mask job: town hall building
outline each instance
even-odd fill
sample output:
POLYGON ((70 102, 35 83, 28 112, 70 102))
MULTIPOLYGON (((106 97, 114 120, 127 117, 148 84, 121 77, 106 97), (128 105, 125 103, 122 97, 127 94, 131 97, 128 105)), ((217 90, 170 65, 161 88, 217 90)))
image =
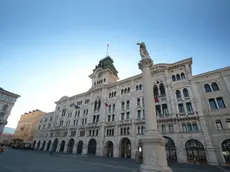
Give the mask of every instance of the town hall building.
MULTIPOLYGON (((40 150, 61 152, 80 155, 86 154, 100 156, 106 156, 128 158, 135 159, 138 152, 141 156, 142 150, 142 146, 141 139, 145 131, 145 118, 142 75, 140 74, 123 80, 119 80, 117 71, 110 56, 108 56, 98 62, 90 77, 92 81, 92 86, 88 91, 71 97, 64 96, 56 102, 56 106, 55 111, 45 114, 38 125, 37 132, 34 141, 34 148, 40 150)), ((172 64, 154 64, 152 68, 152 85, 153 91, 158 125, 158 129, 167 141, 166 146, 167 160, 176 162, 217 165, 216 164, 230 163, 230 67, 207 72, 197 75, 192 75, 192 57, 172 64)))

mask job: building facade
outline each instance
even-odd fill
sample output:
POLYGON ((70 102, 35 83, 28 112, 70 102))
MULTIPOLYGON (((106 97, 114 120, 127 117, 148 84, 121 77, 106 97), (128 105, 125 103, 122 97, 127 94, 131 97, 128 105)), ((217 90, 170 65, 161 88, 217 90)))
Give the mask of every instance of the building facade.
POLYGON ((31 111, 22 115, 21 116, 14 134, 14 138, 17 139, 22 139, 22 140, 27 142, 31 142, 33 141, 35 132, 37 128, 37 124, 45 113, 46 112, 41 111, 37 109, 32 111, 31 111))
POLYGON ((11 92, 8 91, 1 88, 0 89, 0 134, 2 133, 4 128, 7 123, 8 118, 15 103, 20 96, 11 92))
MULTIPOLYGON (((46 151, 54 151, 71 153, 130 158, 135 159, 135 156, 142 153, 142 146, 141 139, 145 130, 145 121, 144 102, 142 80, 141 74, 119 81, 118 73, 113 64, 113 60, 109 56, 99 61, 90 77, 92 80, 92 86, 87 92, 70 97, 65 96, 56 102, 56 107, 54 112, 47 114, 47 120, 49 124, 44 125, 48 127, 38 127, 34 141, 34 148, 46 151)), ((229 155, 230 149, 227 143, 224 149, 222 143, 229 142, 230 136, 227 134, 230 130, 227 123, 229 114, 230 100, 230 67, 194 76, 192 74, 192 59, 190 58, 171 64, 154 64, 152 70, 153 99, 156 105, 156 113, 158 124, 158 128, 167 141, 166 147, 167 157, 168 161, 173 161, 189 163, 206 164, 206 163, 214 165, 229 162, 229 155), (207 92, 207 83, 211 91, 207 92), (218 119, 222 124, 216 122, 218 119)), ((45 115, 42 120, 46 119, 45 115)))

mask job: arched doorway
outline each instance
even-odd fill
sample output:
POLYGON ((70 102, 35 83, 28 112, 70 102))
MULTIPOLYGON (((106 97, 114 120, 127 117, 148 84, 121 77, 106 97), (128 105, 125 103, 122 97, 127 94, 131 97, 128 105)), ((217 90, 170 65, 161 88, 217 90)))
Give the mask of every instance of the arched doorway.
POLYGON ((131 141, 127 138, 123 138, 120 142, 120 156, 123 158, 131 158, 131 141))
POLYGON ((33 144, 33 148, 35 148, 36 144, 36 140, 34 140, 33 144))
POLYGON ((230 139, 226 139, 228 140, 224 140, 221 144, 223 156, 224 156, 225 160, 226 163, 230 163, 230 139))
POLYGON ((70 139, 68 145, 67 153, 70 153, 71 154, 73 150, 74 144, 74 139, 70 139))
POLYGON ((50 149, 51 142, 50 139, 46 148, 46 151, 49 151, 50 149))
POLYGON ((39 141, 36 149, 38 150, 40 146, 40 141, 39 141))
POLYGON ((61 143, 60 149, 59 152, 63 152, 65 147, 65 142, 64 139, 61 143))
POLYGON ((187 156, 188 163, 199 164, 207 164, 207 161, 205 152, 204 147, 202 143, 196 140, 191 140, 187 141, 185 145, 187 156))
POLYGON ((43 141, 43 142, 41 150, 43 151, 45 147, 46 141, 43 141))
POLYGON ((107 141, 105 145, 105 155, 109 157, 113 157, 113 142, 111 141, 107 141))
POLYGON ((96 155, 96 149, 97 143, 95 139, 90 139, 89 143, 88 144, 88 154, 91 155, 96 155))
POLYGON ((165 146, 167 159, 168 162, 177 162, 177 157, 175 144, 173 140, 169 137, 165 136, 163 136, 167 141, 165 146))
POLYGON ((83 143, 84 142, 80 141, 78 143, 77 150, 77 154, 81 154, 82 153, 83 143))
POLYGON ((55 139, 53 143, 52 150, 54 152, 56 152, 57 147, 58 143, 58 139, 55 139))

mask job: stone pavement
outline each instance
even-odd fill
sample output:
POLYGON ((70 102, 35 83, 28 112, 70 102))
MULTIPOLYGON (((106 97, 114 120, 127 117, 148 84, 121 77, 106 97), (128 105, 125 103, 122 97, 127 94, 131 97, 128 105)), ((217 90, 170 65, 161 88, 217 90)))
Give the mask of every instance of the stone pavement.
MULTIPOLYGON (((10 149, 0 155, 0 172, 139 172, 139 164, 131 160, 114 158, 101 157, 81 156, 61 154, 56 153, 52 156, 45 152, 41 152, 18 150, 10 149)), ((225 169, 213 166, 201 165, 196 165, 182 164, 176 163, 178 164, 170 164, 170 166, 174 172, 227 172, 227 168, 225 169)))

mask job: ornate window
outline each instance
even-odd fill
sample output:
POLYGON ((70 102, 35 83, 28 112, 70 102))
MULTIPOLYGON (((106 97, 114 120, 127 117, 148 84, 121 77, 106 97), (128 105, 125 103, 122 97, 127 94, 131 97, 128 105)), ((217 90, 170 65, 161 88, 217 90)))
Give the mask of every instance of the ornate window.
POLYGON ((222 97, 217 97, 219 98, 216 98, 218 105, 219 108, 226 108, 225 104, 222 97))
POLYGON ((179 105, 178 103, 178 108, 180 113, 184 113, 185 111, 184 110, 184 106, 181 102, 179 105))
POLYGON ((186 103, 187 112, 193 112, 192 104, 189 102, 186 103))
POLYGON ((140 104, 140 98, 137 98, 137 106, 140 106, 141 102, 140 104))
POLYGON ((218 91, 219 90, 218 86, 216 82, 213 82, 211 85, 213 91, 218 91))
POLYGON ((176 81, 176 79, 175 75, 172 75, 172 81, 176 81))
POLYGON ((173 124, 171 122, 169 125, 169 132, 173 132, 174 130, 173 124))
POLYGON ((177 99, 180 99, 181 98, 181 94, 179 90, 176 90, 176 95, 177 99))
POLYGON ((158 90, 158 89, 157 85, 154 85, 154 97, 159 97, 158 90))
POLYGON ((209 98, 209 104, 211 109, 213 110, 217 109, 217 103, 216 105, 215 99, 211 98, 210 100, 209 98))
POLYGON ((182 123, 182 128, 183 132, 187 132, 187 127, 185 123, 182 123))
POLYGON ((223 128, 222 124, 220 120, 216 120, 216 127, 218 130, 222 130, 223 128))
POLYGON ((189 94, 187 89, 185 88, 184 87, 183 92, 184 97, 189 97, 189 94))
POLYGON ((162 133, 166 133, 166 128, 165 124, 163 124, 161 125, 162 133))
POLYGON ((209 84, 205 84, 204 86, 205 90, 205 92, 212 92, 211 88, 209 84))
POLYGON ((230 119, 228 119, 230 118, 226 119, 226 124, 229 130, 230 128, 230 119))
POLYGON ((197 123, 193 122, 192 127, 193 127, 193 131, 196 132, 198 131, 198 128, 197 123))
POLYGON ((160 91, 161 97, 165 97, 165 89, 163 83, 161 83, 160 86, 160 91))
POLYGON ((178 75, 177 73, 176 78, 177 80, 181 80, 179 73, 178 75))
POLYGON ((183 73, 181 73, 181 79, 185 79, 185 74, 183 73))
POLYGON ((192 126, 190 122, 188 122, 187 125, 188 132, 192 132, 192 126))

